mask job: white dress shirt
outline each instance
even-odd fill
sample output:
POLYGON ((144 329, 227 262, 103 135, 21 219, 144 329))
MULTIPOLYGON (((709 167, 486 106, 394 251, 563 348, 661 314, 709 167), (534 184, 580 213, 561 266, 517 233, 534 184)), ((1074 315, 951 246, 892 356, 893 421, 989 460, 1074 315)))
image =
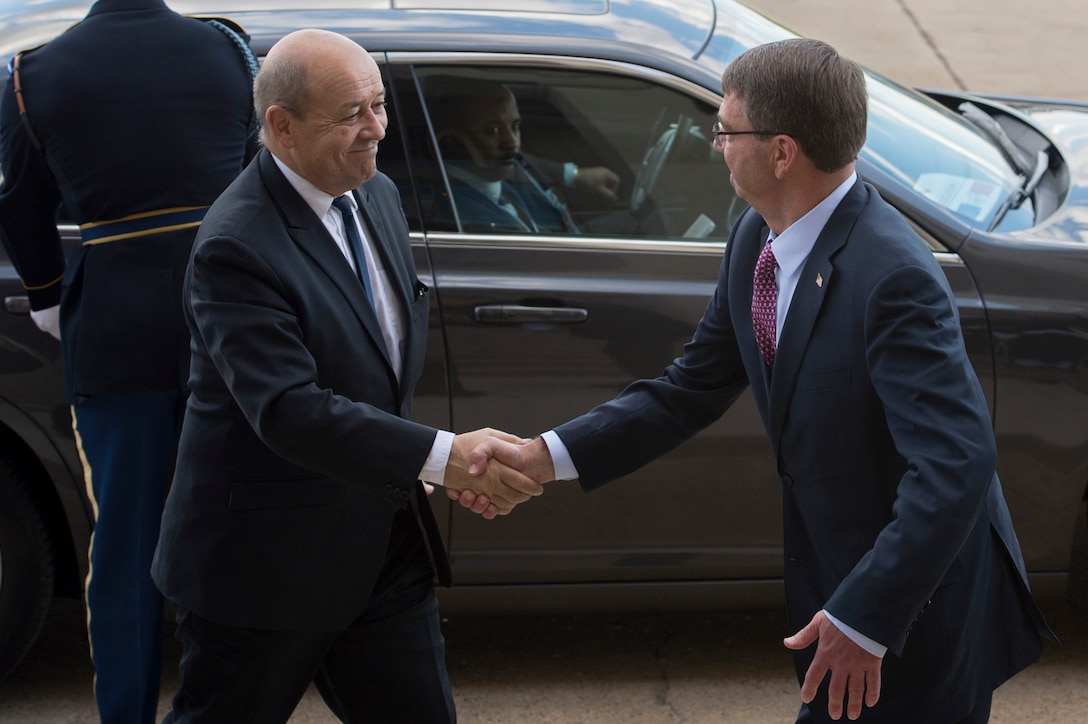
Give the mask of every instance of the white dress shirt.
MULTIPOLYGON (((857 180, 857 174, 853 173, 819 204, 777 236, 771 233, 768 241, 773 241, 773 252, 778 265, 775 271, 778 289, 776 323, 776 346, 786 320, 790 304, 798 283, 802 269, 817 239, 833 212, 857 180)), ((554 430, 550 430, 541 435, 550 452, 557 480, 570 480, 578 478, 578 472, 565 445, 554 430)), ((824 611, 829 620, 848 637, 872 655, 882 658, 888 648, 861 634, 824 611)))
MULTIPOLYGON (((344 194, 352 206, 357 228, 363 241, 365 260, 372 285, 375 310, 396 376, 400 379, 406 337, 404 315, 391 292, 393 287, 380 255, 376 253, 361 218, 353 193, 344 194)), ((354 257, 345 232, 343 215, 332 207, 334 197, 324 192, 296 173, 273 154, 273 159, 290 184, 312 210, 335 241, 353 271, 357 273, 354 257)), ((442 485, 454 437, 452 433, 439 430, 429 455, 418 477, 425 482, 442 485)))

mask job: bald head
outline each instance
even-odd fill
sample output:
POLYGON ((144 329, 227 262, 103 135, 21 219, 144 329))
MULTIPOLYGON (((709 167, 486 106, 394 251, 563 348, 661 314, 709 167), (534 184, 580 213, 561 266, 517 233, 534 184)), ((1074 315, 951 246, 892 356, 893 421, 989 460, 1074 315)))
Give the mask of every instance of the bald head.
POLYGON ((377 144, 384 136, 386 124, 384 89, 377 64, 363 48, 345 36, 319 29, 304 29, 286 35, 270 49, 254 83, 255 108, 263 120, 261 139, 272 153, 289 167, 319 188, 335 196, 361 184, 374 175, 377 144))
POLYGON ((283 36, 268 52, 254 83, 254 105, 259 118, 264 118, 269 107, 275 105, 303 114, 309 109, 311 91, 318 78, 314 77, 323 71, 334 72, 356 59, 377 68, 373 61, 362 47, 343 35, 319 29, 302 29, 283 36))

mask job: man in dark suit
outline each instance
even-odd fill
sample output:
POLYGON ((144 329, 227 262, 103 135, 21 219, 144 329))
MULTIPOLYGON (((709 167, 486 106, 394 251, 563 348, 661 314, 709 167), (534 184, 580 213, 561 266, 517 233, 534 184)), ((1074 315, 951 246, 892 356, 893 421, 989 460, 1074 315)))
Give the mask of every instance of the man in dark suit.
POLYGON ((190 386, 175 477, 165 508, 152 576, 178 611, 177 635, 183 645, 180 686, 167 722, 287 721, 311 680, 343 721, 435 722, 455 719, 433 584, 449 582, 449 566, 420 480, 461 488, 470 484, 499 497, 499 514, 540 491, 538 484, 508 469, 503 476, 521 489, 506 488, 495 465, 483 478, 467 479, 467 453, 488 431, 458 436, 409 421, 413 389, 423 367, 430 295, 414 268, 405 219, 394 184, 376 170, 376 152, 387 123, 380 70, 366 51, 346 37, 314 29, 288 34, 270 50, 255 83, 254 97, 266 148, 210 208, 193 249, 183 303, 193 339, 190 386))
POLYGON ((181 285, 195 233, 208 206, 237 175, 257 148, 250 95, 256 62, 237 26, 225 21, 206 22, 177 15, 160 0, 98 0, 84 20, 48 44, 15 56, 0 105, 0 237, 26 288, 35 323, 60 340, 66 389, 95 517, 86 596, 97 705, 102 722, 150 722, 155 718, 161 676, 163 601, 150 576, 150 565, 171 474, 186 394, 190 339, 181 312, 181 285), (66 255, 57 230, 57 212, 62 201, 69 219, 79 224, 83 243, 66 255))
POLYGON ((509 88, 499 83, 466 76, 441 75, 428 77, 423 89, 435 123, 437 136, 461 227, 465 231, 502 232, 571 233, 578 229, 553 189, 566 187, 614 201, 620 180, 616 173, 602 166, 580 168, 574 164, 525 157, 521 148, 521 118, 516 98, 509 88))
MULTIPOLYGON (((1029 592, 1021 553, 995 471, 996 449, 986 402, 966 355, 953 296, 933 255, 893 208, 855 174, 854 164, 866 136, 866 84, 860 68, 817 40, 790 40, 758 47, 738 57, 723 74, 723 100, 713 132, 737 193, 753 206, 737 222, 728 242, 716 291, 685 352, 659 378, 632 383, 619 397, 521 447, 493 440, 478 450, 517 465, 539 480, 578 478, 589 491, 658 457, 718 418, 750 383, 775 454, 782 485, 786 597, 795 659, 803 703, 797 721, 825 721, 842 717, 878 722, 985 722, 994 689, 1041 654, 1040 633, 1053 638, 1029 592)), ((484 507, 479 497, 463 492, 462 505, 484 507)))

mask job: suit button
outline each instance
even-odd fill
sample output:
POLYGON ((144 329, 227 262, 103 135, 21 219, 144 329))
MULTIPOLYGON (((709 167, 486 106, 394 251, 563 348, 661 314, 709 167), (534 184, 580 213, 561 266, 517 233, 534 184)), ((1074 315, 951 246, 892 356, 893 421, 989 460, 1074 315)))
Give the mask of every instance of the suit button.
POLYGON ((792 477, 787 474, 784 474, 780 477, 783 483, 786 487, 793 487, 793 482, 792 477))

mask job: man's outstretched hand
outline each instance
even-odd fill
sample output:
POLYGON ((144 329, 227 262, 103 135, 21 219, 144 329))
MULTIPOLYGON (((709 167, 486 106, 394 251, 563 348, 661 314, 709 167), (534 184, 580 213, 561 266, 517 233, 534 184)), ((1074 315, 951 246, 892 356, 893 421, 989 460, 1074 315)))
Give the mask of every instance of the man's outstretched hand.
MULTIPOLYGON (((504 469, 516 470, 541 485, 554 479, 555 475, 551 456, 543 439, 539 437, 529 441, 507 436, 490 436, 471 451, 469 459, 469 474, 479 474, 497 464, 504 469)), ((452 490, 447 488, 448 498, 459 501, 462 506, 487 518, 493 518, 495 513, 489 515, 495 504, 485 491, 474 489, 452 490)))
POLYGON ((847 702, 846 710, 849 720, 857 720, 862 712, 862 705, 874 707, 879 699, 881 680, 881 659, 867 652, 851 640, 820 611, 813 618, 810 623, 794 635, 784 639, 784 645, 791 650, 801 650, 818 641, 817 650, 803 682, 801 690, 801 699, 806 703, 812 702, 825 675, 830 671, 831 677, 828 686, 828 715, 835 720, 841 719, 843 711, 844 696, 847 702))
POLYGON ((491 439, 506 444, 518 444, 525 441, 511 434, 487 428, 455 436, 445 474, 444 483, 448 496, 453 500, 468 496, 471 503, 462 502, 463 507, 468 508, 488 519, 511 512, 515 506, 543 492, 543 488, 537 481, 500 461, 482 458, 474 451, 491 439))

